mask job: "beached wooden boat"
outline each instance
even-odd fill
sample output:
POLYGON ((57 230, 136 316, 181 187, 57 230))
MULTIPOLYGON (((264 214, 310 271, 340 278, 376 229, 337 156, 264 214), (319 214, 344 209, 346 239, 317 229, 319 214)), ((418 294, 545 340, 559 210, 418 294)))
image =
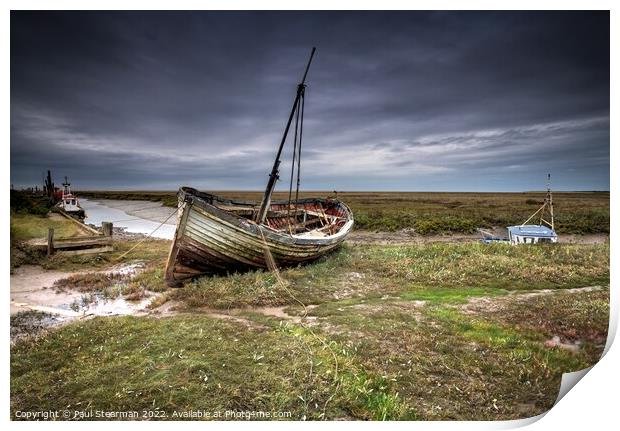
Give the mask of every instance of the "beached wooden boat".
POLYGON ((346 205, 336 199, 300 199, 296 206, 287 202, 272 201, 265 223, 258 223, 254 220, 261 206, 255 203, 233 201, 183 186, 179 192, 179 211, 176 235, 169 257, 165 274, 167 283, 171 285, 178 285, 193 277, 210 274, 219 274, 269 267, 267 248, 277 266, 289 266, 314 260, 340 245, 353 227, 352 213, 346 205))
POLYGON ((304 83, 314 52, 314 47, 303 78, 298 86, 296 98, 261 202, 240 202, 227 199, 183 186, 178 192, 179 204, 176 234, 169 255, 165 272, 166 283, 177 287, 187 280, 201 275, 222 274, 253 269, 289 266, 317 259, 340 245, 351 230, 354 222, 352 212, 345 204, 335 199, 311 198, 299 199, 299 180, 305 87, 304 83), (271 197, 279 174, 280 157, 292 120, 296 116, 289 199, 285 201, 272 201, 271 197), (297 187, 293 196, 293 180, 296 167, 297 187))

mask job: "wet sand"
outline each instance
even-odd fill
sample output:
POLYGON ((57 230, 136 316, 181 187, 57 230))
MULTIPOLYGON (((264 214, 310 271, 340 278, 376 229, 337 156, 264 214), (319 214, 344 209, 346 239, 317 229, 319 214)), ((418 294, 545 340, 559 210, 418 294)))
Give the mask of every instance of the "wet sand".
POLYGON ((72 273, 57 271, 48 271, 38 266, 30 265, 24 265, 15 269, 10 277, 10 295, 11 299, 10 308, 10 314, 14 314, 20 311, 32 310, 50 312, 67 316, 71 316, 75 317, 78 314, 69 307, 75 300, 79 300, 83 294, 76 292, 69 292, 57 293, 52 287, 55 281, 72 275, 72 273))

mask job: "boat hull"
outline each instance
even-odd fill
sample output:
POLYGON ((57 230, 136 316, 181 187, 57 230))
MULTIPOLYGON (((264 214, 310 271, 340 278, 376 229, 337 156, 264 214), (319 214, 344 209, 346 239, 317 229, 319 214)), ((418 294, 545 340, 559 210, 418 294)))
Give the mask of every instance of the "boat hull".
POLYGON ((58 203, 55 207, 62 211, 66 214, 80 221, 82 221, 85 219, 86 215, 85 211, 82 207, 78 205, 74 206, 73 205, 71 209, 67 209, 63 208, 62 204, 58 203))
MULTIPOLYGON (((343 203, 337 202, 339 210, 347 213, 347 221, 336 234, 318 238, 293 235, 272 228, 222 209, 216 205, 213 199, 221 199, 214 196, 197 192, 192 189, 184 188, 179 193, 179 208, 176 233, 170 252, 165 273, 166 282, 172 286, 179 286, 189 279, 204 275, 238 272, 269 267, 267 259, 270 254, 278 267, 291 266, 315 260, 338 247, 353 227, 353 219, 349 209, 343 203)), ((306 202, 316 202, 320 201, 334 205, 334 200, 306 200, 306 202)), ((230 205, 247 205, 249 204, 220 200, 230 205)))

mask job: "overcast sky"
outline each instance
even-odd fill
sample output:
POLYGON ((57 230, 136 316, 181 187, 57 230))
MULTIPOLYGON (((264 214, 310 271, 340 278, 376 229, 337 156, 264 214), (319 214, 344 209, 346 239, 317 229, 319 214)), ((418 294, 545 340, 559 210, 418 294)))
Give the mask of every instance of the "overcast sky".
MULTIPOLYGON (((263 189, 312 45, 318 47, 307 81, 302 166, 302 190, 521 191, 545 188, 546 172, 552 172, 554 190, 609 190, 609 12, 295 12, 11 12, 11 180, 16 187, 38 184, 49 167, 58 180, 66 174, 79 189, 175 189, 184 184, 203 189, 263 189)), ((288 189, 291 145, 286 145, 279 189, 288 189)))

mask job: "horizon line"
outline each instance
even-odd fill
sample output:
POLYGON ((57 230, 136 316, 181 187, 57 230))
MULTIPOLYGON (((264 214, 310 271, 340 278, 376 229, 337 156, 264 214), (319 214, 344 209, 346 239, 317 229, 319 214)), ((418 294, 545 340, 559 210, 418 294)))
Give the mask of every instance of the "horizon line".
MULTIPOLYGON (((300 191, 300 193, 332 192, 343 193, 546 193, 547 189, 535 190, 511 190, 498 191, 488 190, 484 191, 480 190, 341 190, 319 189, 300 191)), ((83 189, 75 189, 76 192, 119 192, 123 193, 140 192, 177 192, 179 189, 93 189, 85 188, 83 189)), ((609 189, 592 190, 582 189, 584 190, 564 189, 551 189, 551 192, 562 193, 610 193, 609 189)), ((265 192, 261 189, 216 189, 218 188, 208 189, 196 189, 202 191, 233 192, 265 192)), ((274 193, 287 193, 287 190, 275 190, 274 193)))

